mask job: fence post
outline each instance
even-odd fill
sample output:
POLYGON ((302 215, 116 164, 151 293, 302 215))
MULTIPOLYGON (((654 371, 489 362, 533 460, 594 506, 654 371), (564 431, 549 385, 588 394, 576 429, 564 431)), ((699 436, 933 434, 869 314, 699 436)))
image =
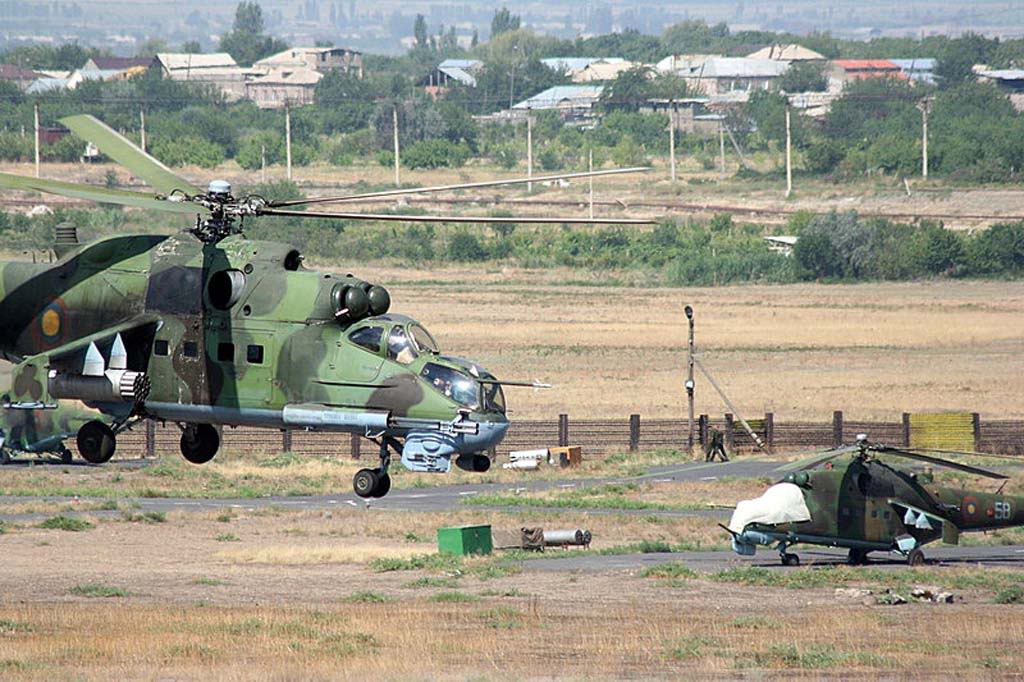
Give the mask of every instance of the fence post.
POLYGON ((292 451, 292 434, 290 429, 282 429, 281 433, 282 437, 281 452, 284 453, 292 451))
POLYGON ((735 451, 734 424, 734 417, 732 413, 727 413, 724 415, 725 419, 725 446, 727 452, 732 453, 735 451))
POLYGON ((155 433, 155 423, 151 420, 147 420, 145 430, 145 446, 144 455, 146 459, 155 458, 156 454, 155 433))
POLYGON ((558 432, 559 447, 567 447, 569 444, 569 414, 560 414, 559 417, 559 434, 558 432))
POLYGON ((631 414, 629 420, 629 449, 632 453, 639 449, 640 433, 640 414, 631 414))
POLYGON ((972 425, 973 433, 974 451, 981 451, 981 430, 980 413, 972 413, 972 425))
POLYGON ((351 436, 351 446, 350 444, 351 454, 353 459, 357 460, 361 458, 361 437, 356 433, 352 433, 351 436))
POLYGON ((835 448, 841 447, 843 443, 843 426, 844 420, 842 411, 837 410, 833 412, 832 437, 832 446, 835 448))
POLYGON ((903 447, 910 447, 911 443, 911 413, 902 413, 902 425, 903 447))
POLYGON ((699 442, 702 448, 706 445, 708 434, 708 415, 704 414, 701 414, 698 419, 698 426, 699 442))
POLYGON ((766 412, 764 418, 765 440, 769 452, 772 452, 774 448, 774 416, 772 412, 766 412))

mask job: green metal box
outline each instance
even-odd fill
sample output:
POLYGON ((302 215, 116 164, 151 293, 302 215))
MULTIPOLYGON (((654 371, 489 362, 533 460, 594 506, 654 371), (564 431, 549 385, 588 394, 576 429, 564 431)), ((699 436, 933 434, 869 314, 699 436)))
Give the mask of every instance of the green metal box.
POLYGON ((438 553, 460 556, 474 554, 492 554, 492 537, 490 525, 438 528, 438 553))

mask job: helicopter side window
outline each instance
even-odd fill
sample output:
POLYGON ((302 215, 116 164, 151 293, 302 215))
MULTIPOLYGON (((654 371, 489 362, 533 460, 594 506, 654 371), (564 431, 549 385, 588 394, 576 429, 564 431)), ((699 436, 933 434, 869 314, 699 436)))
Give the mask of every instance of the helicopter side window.
POLYGON ((380 353, 381 340, 383 335, 383 331, 382 327, 372 326, 358 329, 352 332, 348 337, 351 342, 360 347, 368 351, 376 354, 380 353))
POLYGON ((247 362, 251 364, 263 364, 264 358, 264 347, 261 345, 247 345, 247 362))
POLYGON ((234 358, 234 344, 230 343, 218 343, 217 359, 221 362, 233 362, 234 358))
MULTIPOLYGON (((505 414, 506 410, 506 404, 501 384, 495 383, 482 383, 485 409, 492 411, 496 411, 505 414)), ((488 379, 496 379, 491 373, 484 372, 481 378, 488 379)))
POLYGON ((186 341, 183 345, 182 353, 184 357, 190 358, 194 358, 198 357, 198 344, 193 341, 186 341))
POLYGON ((169 356, 169 344, 167 340, 156 340, 154 343, 154 347, 153 354, 159 356, 169 356))
POLYGON ((387 358, 403 364, 410 364, 416 359, 417 354, 403 328, 399 327, 394 327, 389 336, 387 342, 387 358))

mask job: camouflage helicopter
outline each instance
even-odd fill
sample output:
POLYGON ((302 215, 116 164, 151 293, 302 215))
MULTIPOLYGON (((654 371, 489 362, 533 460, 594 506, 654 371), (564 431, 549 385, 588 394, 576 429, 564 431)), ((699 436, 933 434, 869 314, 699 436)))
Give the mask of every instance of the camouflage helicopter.
POLYGON ((100 202, 197 216, 188 234, 113 236, 82 245, 67 231, 55 246, 56 262, 44 264, 13 262, 3 264, 0 280, 0 355, 14 364, 10 390, 0 397, 5 415, 58 409, 58 399, 77 400, 102 413, 76 430, 77 451, 88 463, 105 463, 115 453, 117 434, 145 419, 175 422, 182 428, 180 450, 189 463, 208 463, 219 450, 221 425, 354 432, 379 444, 379 467, 357 471, 352 487, 361 497, 379 497, 389 492, 391 452, 413 472, 448 472, 453 464, 471 471, 487 471, 491 461, 484 453, 501 441, 509 426, 502 387, 536 383, 500 380, 474 362, 444 355, 430 333, 416 320, 389 312, 391 300, 386 289, 353 276, 316 272, 304 267, 301 252, 286 244, 246 239, 243 221, 260 216, 413 222, 647 224, 652 221, 627 219, 453 217, 305 211, 302 205, 348 202, 419 193, 641 171, 637 168, 274 202, 256 195, 235 197, 228 182, 214 180, 203 192, 92 116, 71 116, 61 123, 157 190, 157 195, 0 173, 0 188, 43 192, 100 202))
POLYGON ((1024 524, 1024 497, 1002 495, 1002 486, 994 493, 936 486, 930 467, 919 473, 891 466, 879 457, 888 456, 914 460, 971 474, 1005 481, 1009 476, 935 456, 945 454, 983 454, 938 450, 903 449, 872 443, 862 434, 855 444, 827 451, 809 461, 797 462, 783 480, 767 489, 761 497, 738 503, 727 526, 721 526, 732 535, 732 548, 738 555, 753 556, 758 545, 776 547, 784 566, 799 565, 799 556, 786 550, 796 543, 847 548, 849 564, 866 564, 870 551, 898 552, 913 566, 921 565, 926 560, 921 546, 941 538, 946 544, 958 544, 960 532, 992 530, 1024 524))

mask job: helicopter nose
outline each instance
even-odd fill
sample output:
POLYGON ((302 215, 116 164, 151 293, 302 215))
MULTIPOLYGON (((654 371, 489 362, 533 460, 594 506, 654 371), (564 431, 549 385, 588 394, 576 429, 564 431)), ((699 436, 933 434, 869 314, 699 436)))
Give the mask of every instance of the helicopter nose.
POLYGON ((509 427, 509 423, 505 417, 478 422, 478 434, 466 435, 461 450, 468 453, 483 452, 495 447, 503 440, 509 427))

